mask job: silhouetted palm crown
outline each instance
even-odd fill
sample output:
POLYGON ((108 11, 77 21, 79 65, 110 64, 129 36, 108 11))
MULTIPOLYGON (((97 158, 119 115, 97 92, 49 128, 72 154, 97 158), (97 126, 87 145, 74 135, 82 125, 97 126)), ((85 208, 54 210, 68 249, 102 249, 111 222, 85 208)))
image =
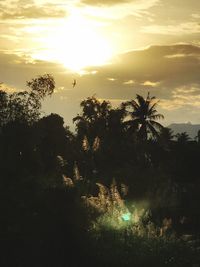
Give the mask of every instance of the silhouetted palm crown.
POLYGON ((163 127, 163 126, 155 120, 163 119, 164 117, 163 115, 158 113, 156 109, 156 107, 159 101, 155 101, 155 97, 150 97, 150 96, 149 92, 146 99, 139 95, 136 96, 136 100, 132 100, 124 103, 122 104, 128 109, 127 113, 130 118, 131 116, 131 119, 125 122, 130 130, 137 131, 139 137, 143 140, 147 140, 148 139, 148 135, 149 133, 152 138, 158 137, 160 131, 163 127))

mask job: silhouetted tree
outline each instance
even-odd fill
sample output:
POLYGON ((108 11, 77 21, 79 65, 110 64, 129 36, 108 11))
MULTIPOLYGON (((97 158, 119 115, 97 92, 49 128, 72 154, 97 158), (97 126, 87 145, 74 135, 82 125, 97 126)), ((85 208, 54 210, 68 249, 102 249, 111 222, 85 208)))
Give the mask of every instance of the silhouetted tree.
POLYGON ((70 134, 66 130, 64 126, 64 121, 62 117, 56 114, 51 114, 47 116, 40 119, 35 125, 35 131, 36 141, 35 150, 38 155, 38 158, 40 158, 42 163, 44 164, 44 168, 45 172, 55 172, 56 168, 57 160, 57 156, 65 157, 66 147, 68 142, 68 138, 67 134, 70 134))
POLYGON ((189 135, 185 132, 180 133, 176 134, 177 142, 181 144, 186 144, 190 139, 189 135))
POLYGON ((200 144, 200 130, 198 130, 196 138, 198 143, 200 144))
POLYGON ((15 92, 10 94, 4 91, 0 90, 0 103, 1 107, 0 116, 0 126, 1 126, 9 122, 17 120, 22 122, 26 122, 30 124, 39 119, 41 106, 41 101, 47 96, 52 94, 54 90, 55 86, 55 82, 53 76, 46 74, 33 79, 31 81, 27 82, 28 90, 26 91, 15 92))
POLYGON ((75 117, 73 120, 76 124, 77 133, 79 137, 83 139, 84 136, 87 136, 90 145, 91 145, 96 137, 97 136, 102 137, 104 134, 106 127, 106 119, 108 115, 111 108, 111 106, 109 102, 105 101, 101 102, 93 96, 82 101, 80 105, 82 109, 82 114, 75 117))
POLYGON ((162 119, 165 117, 161 114, 157 113, 156 107, 159 101, 155 101, 155 97, 150 97, 150 96, 149 92, 146 98, 146 99, 139 95, 136 96, 136 100, 133 100, 122 103, 122 106, 128 108, 127 113, 127 115, 132 118, 124 123, 129 127, 129 129, 133 131, 137 131, 139 139, 146 140, 148 139, 148 134, 150 134, 150 136, 154 138, 159 136, 159 132, 164 127, 159 123, 157 121, 158 119, 162 119))
POLYGON ((169 148, 169 146, 171 143, 174 137, 173 132, 170 128, 164 127, 163 127, 160 132, 158 140, 161 145, 166 148, 169 148))
POLYGON ((84 151, 83 156, 85 158, 84 162, 87 162, 88 168, 93 169, 94 165, 98 165, 101 169, 109 167, 113 169, 113 165, 116 160, 122 163, 119 159, 123 157, 122 150, 123 145, 124 147, 124 138, 125 128, 123 122, 126 114, 124 108, 112 109, 110 102, 106 101, 100 101, 93 96, 88 98, 81 102, 82 114, 77 116, 73 120, 76 124, 77 135, 77 139, 83 151, 84 151), (93 149, 95 141, 98 137, 99 143, 99 149, 95 151, 93 149))
POLYGON ((8 95, 5 91, 1 90, 0 91, 0 127, 6 123, 8 114, 7 115, 8 109, 7 111, 8 107, 8 95))

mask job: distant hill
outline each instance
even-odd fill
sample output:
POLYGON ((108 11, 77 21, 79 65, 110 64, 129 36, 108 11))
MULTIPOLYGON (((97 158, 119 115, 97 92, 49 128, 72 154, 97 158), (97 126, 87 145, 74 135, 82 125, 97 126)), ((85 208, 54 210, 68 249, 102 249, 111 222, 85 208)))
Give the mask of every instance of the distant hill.
POLYGON ((183 123, 174 123, 167 126, 167 127, 172 129, 174 134, 174 135, 178 133, 187 132, 187 133, 190 137, 190 138, 194 139, 197 135, 198 130, 200 130, 200 124, 183 123))

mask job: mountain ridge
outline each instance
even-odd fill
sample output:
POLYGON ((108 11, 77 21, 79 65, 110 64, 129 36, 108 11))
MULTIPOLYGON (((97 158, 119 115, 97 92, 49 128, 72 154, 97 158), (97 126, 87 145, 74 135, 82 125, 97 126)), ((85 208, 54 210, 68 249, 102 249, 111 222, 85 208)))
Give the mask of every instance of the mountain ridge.
POLYGON ((197 134, 200 129, 200 124, 193 124, 189 122, 187 123, 173 123, 166 127, 169 128, 173 131, 174 136, 175 135, 178 133, 186 132, 190 137, 190 138, 194 139, 197 135, 197 134))

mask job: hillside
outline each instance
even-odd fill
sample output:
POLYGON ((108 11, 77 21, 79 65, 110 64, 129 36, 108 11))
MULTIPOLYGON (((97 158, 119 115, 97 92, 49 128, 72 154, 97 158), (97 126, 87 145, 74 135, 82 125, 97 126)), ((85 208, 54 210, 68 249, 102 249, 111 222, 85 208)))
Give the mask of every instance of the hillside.
POLYGON ((174 134, 185 132, 187 132, 189 136, 193 139, 197 136, 198 129, 199 131, 200 129, 200 124, 183 123, 173 123, 168 126, 168 128, 171 128, 173 130, 174 134))

